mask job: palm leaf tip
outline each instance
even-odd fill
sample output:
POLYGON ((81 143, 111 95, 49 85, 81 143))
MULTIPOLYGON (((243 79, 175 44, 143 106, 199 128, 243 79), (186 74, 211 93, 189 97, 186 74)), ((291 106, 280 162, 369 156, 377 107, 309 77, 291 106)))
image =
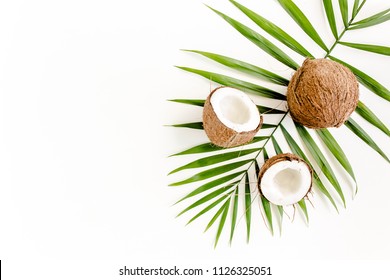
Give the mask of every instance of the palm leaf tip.
POLYGON ((270 35, 291 49, 304 57, 313 57, 313 55, 308 51, 297 41, 293 37, 288 34, 282 29, 273 23, 251 10, 235 1, 230 1, 256 24, 270 35))
POLYGON ((332 0, 323 0, 323 3, 324 7, 327 17, 332 33, 333 34, 335 39, 338 39, 338 34, 336 22, 334 11, 333 7, 332 0))
POLYGON ((236 30, 240 33, 246 38, 257 46, 264 51, 273 57, 277 60, 289 67, 295 70, 299 68, 299 64, 298 64, 289 56, 274 44, 263 36, 257 32, 243 24, 232 18, 210 7, 211 11, 212 10, 220 16, 227 22, 236 30))
POLYGON ((318 33, 306 16, 292 0, 277 0, 284 9, 291 17, 301 28, 306 34, 324 50, 329 53, 329 50, 326 45, 323 41, 318 33))
POLYGON ((351 130, 351 131, 368 145, 380 155, 389 163, 390 163, 390 161, 386 154, 383 151, 369 135, 358 123, 351 118, 344 124, 351 130))

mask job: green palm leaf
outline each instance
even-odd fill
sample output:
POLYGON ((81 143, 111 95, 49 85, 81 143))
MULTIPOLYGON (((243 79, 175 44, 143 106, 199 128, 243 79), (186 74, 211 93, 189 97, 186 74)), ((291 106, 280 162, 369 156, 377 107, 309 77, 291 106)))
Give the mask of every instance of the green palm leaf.
POLYGON ((308 19, 304 14, 292 0, 278 0, 278 1, 285 10, 310 38, 315 42, 324 50, 328 53, 328 49, 327 47, 319 35, 316 30, 308 19))
POLYGON ((234 233, 236 225, 238 209, 238 202, 239 188, 237 187, 235 192, 231 199, 232 199, 233 208, 232 209, 231 223, 230 240, 230 245, 232 242, 234 233))
POLYGON ((347 28, 349 24, 348 23, 348 0, 339 0, 339 5, 343 21, 345 29, 346 28, 347 28))
POLYGON ((389 8, 372 16, 357 22, 353 23, 349 29, 351 30, 365 28, 380 24, 390 20, 390 8, 389 8))
POLYGON ((177 67, 183 70, 197 74, 205 78, 215 82, 222 85, 231 87, 239 89, 246 92, 252 93, 252 94, 269 98, 281 100, 286 100, 285 96, 277 92, 255 84, 224 75, 197 69, 186 67, 177 67))
POLYGON ((359 101, 358 105, 355 111, 367 121, 382 131, 387 135, 390 136, 390 131, 382 121, 366 106, 363 102, 359 101))
MULTIPOLYGON (((289 146, 293 153, 299 156, 307 162, 310 163, 310 162, 307 157, 299 146, 295 141, 292 136, 291 136, 283 125, 280 125, 281 129, 284 136, 289 146)), ((329 200, 334 207, 335 207, 336 211, 338 211, 337 205, 332 197, 320 179, 317 173, 316 173, 313 168, 314 177, 313 175, 313 180, 315 184, 318 188, 329 200)))
MULTIPOLYGON (((236 182, 235 182, 226 186, 227 187, 222 187, 210 193, 193 203, 189 206, 180 212, 177 216, 178 217, 182 215, 192 209, 201 205, 215 198, 231 189, 233 186, 239 183, 239 181, 238 181, 236 182)), ((227 194, 223 195, 226 196, 226 195, 227 194)))
POLYGON ((224 19, 245 37, 267 53, 287 66, 295 70, 300 66, 291 58, 275 45, 267 39, 258 33, 246 26, 226 15, 210 7, 208 7, 222 17, 224 19))
POLYGON ((337 27, 335 17, 332 1, 333 0, 323 0, 323 3, 326 14, 333 36, 337 39, 338 37, 337 27))
POLYGON ((266 218, 267 224, 268 222, 269 229, 272 235, 274 234, 273 227, 272 213, 271 209, 271 205, 269 201, 262 195, 261 196, 261 204, 266 218))
POLYGON ((275 124, 266 124, 264 123, 261 128, 261 129, 265 129, 274 128, 278 126, 275 124))
POLYGON ((196 53, 206 57, 230 68, 241 72, 246 73, 258 78, 263 79, 276 84, 284 86, 288 86, 289 80, 278 75, 272 72, 259 67, 252 64, 247 63, 243 61, 232 58, 225 56, 213 53, 195 50, 184 50, 186 51, 196 53))
POLYGON ((356 189, 355 194, 358 190, 357 185, 356 178, 351 165, 349 162, 347 157, 335 139, 329 131, 328 129, 321 129, 316 131, 317 134, 328 149, 341 165, 354 181, 356 186, 356 189))
POLYGON ((247 172, 245 175, 245 215, 247 234, 247 242, 249 242, 251 225, 251 204, 252 206, 251 195, 250 185, 249 181, 248 174, 247 172))
POLYGON ((198 213, 187 222, 187 226, 189 224, 198 218, 212 209, 216 206, 223 202, 226 198, 227 197, 233 193, 233 191, 230 192, 225 195, 227 196, 223 196, 214 202, 209 205, 198 213))
POLYGON ((214 249, 216 247, 223 229, 226 219, 227 215, 229 210, 230 200, 227 200, 224 205, 224 208, 221 217, 217 232, 215 241, 214 245, 214 249))
POLYGON ((354 3, 352 14, 352 18, 355 18, 358 12, 360 0, 355 0, 354 3))
POLYGON ((277 209, 279 214, 279 222, 280 236, 282 232, 282 230, 283 219, 284 213, 283 206, 277 205, 277 209))
POLYGON ((249 163, 253 161, 254 160, 250 159, 248 160, 244 160, 237 162, 231 163, 221 166, 210 169, 199 173, 185 180, 178 182, 170 184, 170 186, 178 186, 195 182, 203 180, 214 177, 221 174, 231 171, 249 163))
POLYGON ((175 127, 188 128, 192 129, 196 129, 203 130, 203 123, 201 122, 194 122, 192 123, 177 124, 171 125, 169 126, 175 127))
POLYGON ((231 4, 232 3, 238 8, 261 28, 276 39, 278 40, 291 49, 301 55, 305 57, 313 57, 313 55, 308 51, 299 43, 292 37, 279 27, 253 11, 238 3, 236 1, 230 0, 231 4))
POLYGON ((170 156, 175 156, 193 154, 202 153, 213 152, 221 150, 225 149, 224 148, 216 146, 211 143, 205 143, 191 148, 175 154, 174 154, 170 156))
POLYGON ((374 45, 364 44, 353 43, 345 42, 340 41, 339 43, 342 45, 344 45, 353 48, 362 50, 379 54, 383 55, 390 56, 390 47, 374 45))
POLYGON ((299 201, 298 204, 301 209, 303 212, 305 216, 307 224, 308 222, 309 224, 309 219, 308 212, 306 204, 305 199, 303 199, 299 201))
MULTIPOLYGON (((173 100, 168 100, 168 101, 186 104, 202 107, 204 106, 205 100, 203 99, 171 99, 173 100)), ((264 106, 258 105, 257 106, 257 107, 260 113, 263 114, 286 114, 286 111, 281 110, 264 106)))
POLYGON ((369 135, 368 133, 364 131, 364 129, 360 126, 351 118, 349 118, 349 119, 345 124, 350 130, 360 138, 373 149, 383 157, 386 161, 390 163, 390 161, 386 155, 379 147, 369 135))
MULTIPOLYGON (((277 209, 279 214, 279 221, 280 235, 282 231, 283 215, 284 215, 283 206, 277 205, 277 209)), ((274 149, 276 154, 282 154, 283 152, 279 145, 273 135, 271 138, 274 149)))
POLYGON ((234 159, 248 155, 252 153, 258 152, 258 149, 249 149, 245 150, 242 150, 231 152, 220 154, 215 155, 199 159, 187 164, 180 167, 170 172, 169 174, 172 174, 177 172, 183 170, 194 168, 198 168, 207 166, 226 161, 234 159))
MULTIPOLYGON (((212 218, 205 229, 206 232, 214 223, 220 215, 226 211, 226 208, 228 208, 230 204, 230 199, 227 199, 225 202, 212 218)), ((220 230, 221 229, 217 230, 220 231, 220 230)), ((218 236, 218 233, 217 234, 218 236)))
MULTIPOLYGON (((214 246, 217 245, 226 224, 227 215, 231 209, 230 244, 236 231, 239 202, 239 186, 243 181, 245 192, 244 199, 247 242, 249 241, 251 228, 252 204, 258 195, 252 196, 249 179, 254 169, 257 177, 260 168, 257 162, 262 154, 265 161, 268 157, 267 150, 271 142, 276 154, 283 153, 275 133, 279 127, 291 151, 301 157, 312 166, 306 155, 284 126, 288 110, 281 110, 257 104, 260 114, 273 114, 280 118, 278 124, 274 121, 263 124, 261 136, 256 136, 250 144, 261 142, 248 148, 241 147, 225 149, 206 143, 187 149, 171 156, 208 153, 212 154, 207 156, 200 155, 198 160, 192 161, 173 170, 170 174, 189 169, 206 167, 216 164, 223 164, 202 171, 184 180, 170 184, 173 187, 210 179, 193 190, 176 203, 210 190, 210 192, 197 199, 177 215, 179 216, 202 205, 208 205, 190 219, 189 223, 218 206, 219 206, 207 226, 206 231, 219 219, 214 246), (244 156, 252 158, 243 160, 244 156)), ((313 41, 327 52, 325 56, 346 66, 354 73, 361 84, 385 100, 390 101, 390 91, 376 80, 360 70, 332 56, 332 51, 338 44, 357 49, 387 56, 390 56, 390 47, 349 42, 340 40, 347 31, 377 25, 390 19, 390 9, 381 12, 357 22, 353 22, 366 1, 354 0, 350 10, 347 0, 339 0, 339 6, 344 28, 339 34, 332 0, 323 0, 323 4, 332 34, 336 40, 329 50, 314 27, 293 0, 278 0, 281 6, 313 41)), ((332 167, 307 129, 299 124, 295 124, 299 136, 319 171, 313 171, 313 184, 330 202, 338 212, 334 198, 326 188, 333 187, 345 206, 344 194, 332 167), (330 184, 325 186, 318 175, 320 170, 330 184)), ((287 86, 289 82, 286 78, 253 64, 219 54, 195 50, 184 50, 201 55, 230 69, 281 86, 287 86)), ((221 12, 209 7, 246 38, 275 59, 295 70, 300 66, 295 61, 273 43, 254 30, 221 12)), ((236 78, 203 70, 186 67, 177 67, 183 70, 199 75, 221 85, 233 87, 248 93, 272 99, 286 101, 286 96, 274 90, 236 78)), ((228 0, 265 32, 300 55, 307 57, 312 57, 309 51, 279 26, 255 12, 233 0, 228 0)), ((347 157, 328 129, 316 130, 317 137, 325 144, 320 148, 327 150, 356 183, 355 175, 347 157)), ((265 197, 260 196, 261 209, 266 223, 273 235, 275 212, 280 219, 280 231, 284 214, 282 206, 273 206, 265 197)), ((345 124, 351 131, 389 162, 388 158, 371 137, 351 117, 345 124)), ((390 137, 390 131, 382 121, 360 101, 355 111, 363 118, 390 137)), ((169 101, 201 107, 204 106, 205 99, 173 99, 169 101)), ((191 122, 171 125, 175 127, 203 130, 202 122, 191 122)), ((298 204, 308 223, 309 218, 306 200, 302 199, 298 204)))
MULTIPOLYGON (((187 155, 192 154, 205 153, 218 151, 223 150, 228 150, 225 148, 219 147, 214 145, 210 143, 206 143, 191 148, 175 154, 171 155, 172 158, 172 156, 187 155)), ((264 136, 257 136, 249 143, 247 144, 250 144, 265 140, 269 138, 270 137, 264 136)))
MULTIPOLYGON (((217 179, 207 183, 199 187, 175 203, 176 204, 186 199, 194 196, 211 189, 226 183, 231 180, 232 180, 245 173, 245 171, 240 171, 217 179)), ((227 187, 233 186, 237 182, 230 183, 232 184, 227 185, 227 187)))
MULTIPOLYGON (((203 130, 204 129, 203 124, 203 122, 195 122, 191 123, 178 124, 168 125, 172 127, 184 128, 195 129, 199 130, 203 130)), ((278 125, 263 123, 261 128, 264 129, 269 128, 273 128, 277 126, 278 125)), ((262 107, 264 108, 259 108, 259 112, 261 110, 266 111, 264 110, 269 109, 270 112, 274 111, 275 114, 277 110, 270 108, 262 107)), ((282 112, 281 110, 280 112, 282 112)))
POLYGON ((203 99, 170 99, 172 100, 167 100, 169 101, 179 103, 193 105, 203 107, 204 105, 205 100, 203 99))
POLYGON ((263 114, 286 114, 286 111, 284 111, 273 108, 257 105, 257 107, 260 113, 263 114))
MULTIPOLYGON (((260 193, 260 201, 262 208, 263 211, 265 215, 265 219, 269 229, 272 235, 273 235, 273 227, 272 214, 270 202, 262 195, 260 193)), ((256 160, 255 162, 255 171, 257 177, 261 168, 259 166, 256 160)), ((269 158, 267 153, 265 149, 263 150, 264 156, 264 161, 268 160, 269 158)))
POLYGON ((332 185, 339 195, 345 207, 346 203, 345 198, 340 185, 330 165, 321 151, 307 130, 301 125, 295 123, 298 133, 306 146, 317 163, 322 172, 332 185))
POLYGON ((329 56, 329 58, 344 65, 350 69, 355 75, 360 83, 374 93, 390 102, 390 92, 387 88, 382 85, 377 81, 366 74, 360 70, 332 56, 329 56))
POLYGON ((275 138, 273 136, 271 137, 274 148, 276 154, 282 154, 283 152, 280 147, 275 138))

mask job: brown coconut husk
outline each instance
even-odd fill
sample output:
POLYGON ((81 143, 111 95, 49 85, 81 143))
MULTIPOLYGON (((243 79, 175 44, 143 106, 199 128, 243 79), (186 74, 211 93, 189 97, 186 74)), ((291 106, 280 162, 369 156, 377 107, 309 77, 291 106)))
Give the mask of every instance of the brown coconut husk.
POLYGON ((340 127, 349 117, 355 109, 358 103, 359 97, 359 84, 354 74, 346 67, 336 62, 325 59, 306 59, 303 64, 296 72, 293 76, 288 86, 287 93, 287 103, 293 120, 307 127, 316 129, 332 127, 340 127))
MULTIPOLYGON (((284 154, 279 154, 274 156, 270 158, 264 163, 259 172, 258 177, 258 188, 261 194, 262 194, 261 187, 261 181, 265 172, 273 165, 279 162, 286 161, 296 161, 305 163, 305 164, 308 168, 310 172, 311 176, 313 176, 313 171, 309 164, 304 160, 298 156, 294 154, 290 153, 282 153, 284 154)), ((311 179, 311 184, 308 193, 311 191, 312 185, 312 181, 311 179)))
POLYGON ((242 145, 247 143, 251 141, 254 137, 261 127, 263 122, 263 118, 261 115, 259 124, 256 129, 252 130, 253 131, 238 132, 228 127, 221 122, 214 111, 213 107, 210 101, 211 96, 219 89, 224 87, 218 87, 211 92, 205 102, 203 112, 203 127, 209 139, 214 145, 219 146, 224 148, 228 148, 242 145))

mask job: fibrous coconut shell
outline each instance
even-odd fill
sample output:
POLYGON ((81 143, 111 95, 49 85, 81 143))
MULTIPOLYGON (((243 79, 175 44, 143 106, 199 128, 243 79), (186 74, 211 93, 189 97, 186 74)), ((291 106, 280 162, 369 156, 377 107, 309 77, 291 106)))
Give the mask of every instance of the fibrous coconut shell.
POLYGON ((294 74, 288 86, 287 95, 288 106, 293 120, 309 128, 320 129, 318 128, 340 127, 349 117, 355 109, 358 103, 359 97, 359 87, 357 79, 350 69, 336 62, 326 59, 306 59, 301 67, 294 74))
POLYGON ((261 127, 263 122, 263 118, 264 117, 260 116, 260 121, 258 125, 255 129, 248 131, 238 132, 222 123, 218 117, 215 112, 212 104, 210 100, 213 94, 218 90, 226 87, 218 87, 211 92, 205 102, 203 112, 203 127, 210 141, 215 145, 220 147, 227 148, 238 146, 245 144, 251 141, 254 137, 261 127))

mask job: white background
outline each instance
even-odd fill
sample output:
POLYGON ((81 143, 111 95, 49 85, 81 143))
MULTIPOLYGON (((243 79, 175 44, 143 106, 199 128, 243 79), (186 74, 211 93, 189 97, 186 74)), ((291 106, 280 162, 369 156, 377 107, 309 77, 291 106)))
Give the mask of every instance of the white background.
MULTIPOLYGON (((390 260, 389 196, 390 165, 344 127, 333 131, 353 165, 360 188, 358 195, 352 200, 351 181, 345 178, 347 209, 340 208, 339 214, 323 199, 315 194, 312 200, 315 208, 309 206, 310 223, 307 227, 299 214, 293 223, 285 218, 282 236, 269 234, 258 211, 254 211, 250 244, 245 243, 245 222, 241 219, 231 248, 225 231, 216 250, 212 248, 216 228, 202 234, 210 216, 186 227, 189 216, 174 218, 185 205, 170 206, 190 190, 191 186, 172 188, 168 184, 185 178, 190 172, 168 177, 166 173, 193 158, 168 158, 168 155, 208 141, 202 131, 169 128, 166 124, 199 121, 201 112, 199 108, 166 102, 174 98, 204 98, 215 84, 177 69, 173 65, 182 65, 228 73, 225 69, 201 57, 180 51, 180 49, 197 49, 219 53, 251 62, 289 78, 293 73, 245 39, 203 4, 203 2, 226 13, 255 28, 253 24, 227 1, 128 1, 124 0, 6 1, 0 3, 0 257, 3 261, 3 274, 7 273, 7 279, 20 279, 29 275, 34 279, 52 279, 53 275, 79 279, 94 275, 95 279, 115 279, 119 266, 179 264, 183 266, 250 263, 276 266, 279 275, 297 275, 310 267, 322 267, 323 261, 354 260, 390 260), (291 274, 287 268, 295 267, 291 261, 304 261, 291 274), (304 266, 307 260, 318 261, 304 266)), ((299 28, 274 0, 254 1, 240 1, 281 26, 319 58, 325 54, 299 28)), ((390 58, 337 46, 333 53, 374 77, 386 87, 390 88, 388 73, 390 58)), ((389 22, 372 28, 347 32, 343 40, 390 46, 389 22)), ((320 1, 300 0, 296 2, 308 16, 329 47, 333 41, 320 1)), ((390 104, 361 87, 361 99, 390 127, 390 104)), ((388 8, 387 1, 368 1, 359 15, 361 19, 388 8)), ((389 138, 360 120, 362 125, 385 151, 390 156, 389 138)), ((301 64, 304 58, 282 48, 301 64)), ((384 266, 365 262, 361 267, 373 265, 375 270, 384 266)), ((347 263, 344 273, 359 264, 347 263)), ((329 268, 336 267, 341 263, 331 262, 329 268)), ((318 275, 328 275, 330 269, 318 275)))

